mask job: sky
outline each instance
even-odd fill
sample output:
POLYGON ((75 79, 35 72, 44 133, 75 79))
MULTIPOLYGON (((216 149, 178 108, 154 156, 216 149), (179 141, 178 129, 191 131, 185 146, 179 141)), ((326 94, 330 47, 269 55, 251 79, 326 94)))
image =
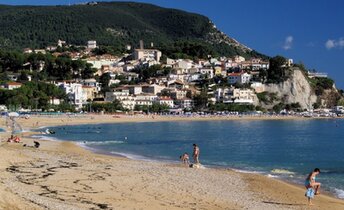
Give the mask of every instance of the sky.
MULTIPOLYGON (((310 69, 315 69, 319 72, 324 72, 328 73, 330 77, 334 79, 338 88, 344 89, 344 1, 342 0, 136 0, 136 2, 142 2, 149 3, 168 8, 175 8, 204 15, 210 18, 214 22, 218 29, 247 46, 257 51, 270 56, 281 55, 288 58, 292 58, 296 63, 302 62, 310 69)), ((0 0, 0 4, 23 5, 58 5, 79 3, 85 1, 75 0, 0 0)))

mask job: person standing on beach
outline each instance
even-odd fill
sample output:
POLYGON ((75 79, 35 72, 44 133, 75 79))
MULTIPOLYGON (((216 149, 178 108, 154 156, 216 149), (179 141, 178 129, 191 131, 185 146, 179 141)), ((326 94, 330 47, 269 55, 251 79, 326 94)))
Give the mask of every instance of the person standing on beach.
POLYGON ((199 147, 195 144, 193 144, 193 156, 194 162, 195 164, 199 164, 199 159, 200 151, 199 147))
POLYGON ((317 195, 321 193, 319 191, 321 184, 322 183, 316 182, 316 176, 321 173, 319 168, 315 168, 307 177, 305 181, 305 186, 307 190, 305 195, 308 199, 308 205, 313 205, 311 201, 314 197, 314 195, 317 195))

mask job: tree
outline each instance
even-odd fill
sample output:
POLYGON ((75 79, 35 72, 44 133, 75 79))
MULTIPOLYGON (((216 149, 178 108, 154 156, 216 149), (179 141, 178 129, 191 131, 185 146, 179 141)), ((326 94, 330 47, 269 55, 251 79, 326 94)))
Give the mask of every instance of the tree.
POLYGON ((106 74, 102 74, 99 78, 99 82, 101 83, 101 92, 105 94, 105 92, 106 92, 110 91, 109 84, 111 77, 109 73, 104 73, 106 74))
POLYGON ((194 99, 194 104, 196 109, 203 109, 207 107, 208 101, 208 95, 206 91, 207 90, 202 90, 200 94, 194 96, 193 101, 194 99))
POLYGON ((339 101, 338 99, 337 106, 344 106, 344 98, 341 98, 339 101))
POLYGON ((92 64, 86 63, 86 64, 85 68, 81 71, 81 75, 82 79, 88 79, 93 78, 94 74, 96 71, 96 69, 94 68, 92 68, 92 64))
POLYGON ((27 72, 23 71, 21 71, 21 73, 18 78, 18 81, 23 82, 25 82, 29 80, 27 72))
POLYGON ((284 67, 286 63, 286 58, 285 58, 281 56, 276 56, 270 59, 270 66, 268 71, 267 72, 267 82, 272 83, 279 83, 284 81, 289 78, 287 77, 290 75, 288 75, 285 67, 284 67))

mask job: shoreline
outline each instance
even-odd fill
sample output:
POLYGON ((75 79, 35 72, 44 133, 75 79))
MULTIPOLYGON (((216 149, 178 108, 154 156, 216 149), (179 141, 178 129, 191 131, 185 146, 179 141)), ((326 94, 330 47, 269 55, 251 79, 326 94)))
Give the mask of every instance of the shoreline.
MULTIPOLYGON (((70 126, 83 124, 88 125, 110 124, 117 123, 152 123, 157 122, 202 121, 248 121, 271 120, 321 120, 333 120, 344 119, 343 117, 334 118, 332 117, 312 117, 310 118, 301 116, 289 115, 267 116, 266 115, 260 116, 251 115, 237 116, 234 115, 230 116, 192 116, 194 117, 186 116, 173 116, 169 115, 165 116, 157 115, 142 115, 138 117, 130 115, 120 115, 120 119, 117 115, 81 115, 81 119, 84 119, 88 117, 94 118, 95 117, 108 118, 103 122, 98 120, 94 123, 84 122, 76 122, 69 124, 70 126)), ((79 142, 57 139, 56 140, 48 139, 54 141, 62 141, 71 143, 88 151, 95 154, 121 158, 125 158, 129 160, 149 162, 156 162, 164 164, 173 164, 178 165, 179 161, 167 160, 150 158, 134 154, 124 154, 108 152, 83 145, 79 142), (134 158, 136 157, 142 157, 140 158, 134 158)), ((268 179, 272 179, 284 182, 293 186, 303 186, 303 180, 290 181, 288 177, 282 176, 286 174, 274 174, 270 171, 257 171, 238 168, 234 168, 218 165, 203 165, 206 169, 225 170, 229 170, 243 174, 249 174, 262 176, 268 179)), ((327 189, 321 189, 328 196, 338 199, 343 200, 338 194, 327 189)), ((58 123, 55 125, 38 127, 38 129, 44 129, 42 128, 65 126, 58 123)), ((42 139, 47 140, 45 137, 49 136, 42 136, 42 139)), ((80 117, 74 115, 74 119, 80 117)))
MULTIPOLYGON (((49 158, 50 153, 62 158, 66 155, 84 161, 90 161, 97 164, 94 160, 99 159, 103 162, 111 162, 111 164, 119 164, 126 170, 136 171, 141 167, 147 167, 152 169, 156 173, 161 174, 157 181, 163 186, 172 184, 168 180, 176 176, 181 179, 176 180, 176 192, 188 197, 191 192, 186 193, 182 186, 190 184, 189 179, 185 179, 177 175, 180 173, 189 178, 198 175, 203 182, 198 190, 200 190, 204 193, 208 191, 206 198, 201 194, 192 195, 192 198, 186 199, 188 204, 184 205, 178 203, 182 198, 174 194, 170 195, 173 202, 169 204, 160 205, 162 201, 157 202, 148 195, 140 193, 136 193, 125 196, 121 199, 125 200, 132 197, 139 201, 143 197, 147 199, 151 202, 152 206, 143 201, 138 203, 132 201, 128 202, 118 202, 123 203, 122 209, 131 209, 138 206, 144 209, 158 209, 172 207, 169 209, 188 209, 193 208, 195 202, 188 201, 196 201, 197 208, 216 209, 230 208, 239 209, 243 208, 266 209, 285 209, 283 208, 302 209, 307 208, 303 189, 294 183, 290 183, 276 178, 270 178, 260 174, 247 174, 226 168, 207 168, 207 170, 197 170, 186 168, 177 163, 155 162, 128 159, 127 157, 122 157, 94 152, 74 142, 41 140, 42 149, 35 150, 39 152, 47 153, 49 158), (219 190, 234 191, 230 193, 223 192, 226 196, 214 199, 219 190), (237 193, 242 197, 247 197, 252 198, 252 201, 245 201, 235 195, 237 193), (274 185, 284 186, 286 190, 274 189, 274 185), (230 187, 222 186, 221 176, 230 187), (237 182, 241 183, 239 187, 234 184, 237 182), (175 169, 179 172, 176 175, 173 169, 175 169), (200 189, 205 185, 204 192, 200 189), (209 184, 214 183, 215 187, 209 184), (165 176, 170 178, 165 180, 165 176), (203 173, 207 174, 205 178, 203 173)), ((64 121, 67 118, 39 118, 40 122, 44 122, 46 127, 52 126, 80 124, 97 124, 106 123, 146 122, 148 119, 127 119, 115 118, 107 116, 100 119, 75 119, 64 121)), ((331 205, 331 209, 339 209, 344 208, 344 201, 327 195, 321 195, 314 200, 316 208, 323 209, 331 205)), ((164 195, 169 193, 166 187, 162 191, 156 186, 151 186, 156 180, 152 180, 143 186, 138 182, 140 192, 148 187, 153 194, 159 192, 164 195)), ((32 124, 38 119, 33 117, 30 120, 20 119, 18 121, 24 128, 36 129, 32 124)), ((0 148, 4 147, 18 151, 23 150, 22 145, 14 145, 3 143, 0 148)), ((114 207, 118 201, 110 200, 107 201, 109 206, 114 207)), ((111 196, 112 192, 111 190, 104 193, 107 197, 111 196)), ((121 186, 121 192, 128 192, 125 186, 121 186)), ((32 143, 32 139, 24 138, 24 142, 32 143)), ((144 179, 150 179, 151 175, 143 174, 144 179)), ((17 204, 5 201, 6 205, 12 206, 17 204)), ((105 169, 101 169, 105 174, 110 172, 105 169)), ((169 119, 159 119, 159 121, 169 121, 169 119)), ((30 133, 34 135, 32 132, 25 132, 22 136, 30 133)), ((98 201, 102 201, 102 198, 96 196, 98 201)), ((82 206, 83 204, 76 202, 75 205, 82 206)), ((25 151, 33 150, 30 148, 24 148, 25 151)), ((0 204, 4 203, 4 199, 0 199, 0 204)), ((8 134, 3 132, 2 138, 8 134)), ((191 188, 196 189, 194 185, 190 185, 191 188)), ((0 194, 3 194, 1 189, 0 187, 0 194)), ((155 119, 148 122, 155 122, 155 119)), ((88 164, 83 167, 90 167, 88 164)), ((15 199, 19 195, 14 195, 15 199)), ((46 164, 50 164, 48 160, 46 164)))

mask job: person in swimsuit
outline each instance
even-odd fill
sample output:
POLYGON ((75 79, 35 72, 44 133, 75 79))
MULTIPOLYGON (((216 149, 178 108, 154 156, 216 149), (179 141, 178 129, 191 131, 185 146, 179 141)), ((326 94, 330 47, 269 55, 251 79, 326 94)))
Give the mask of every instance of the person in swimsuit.
POLYGON ((199 147, 195 144, 193 144, 193 148, 194 146, 193 151, 193 156, 194 162, 195 164, 199 164, 199 159, 200 151, 199 147))
POLYGON ((185 152, 184 154, 180 156, 181 161, 186 165, 189 165, 189 157, 188 153, 185 152))
POLYGON ((314 195, 317 195, 321 193, 319 191, 321 184, 322 183, 316 182, 316 176, 321 173, 319 168, 315 168, 307 177, 305 181, 305 186, 307 190, 305 195, 308 199, 308 205, 312 205, 311 199, 314 198, 314 195))

